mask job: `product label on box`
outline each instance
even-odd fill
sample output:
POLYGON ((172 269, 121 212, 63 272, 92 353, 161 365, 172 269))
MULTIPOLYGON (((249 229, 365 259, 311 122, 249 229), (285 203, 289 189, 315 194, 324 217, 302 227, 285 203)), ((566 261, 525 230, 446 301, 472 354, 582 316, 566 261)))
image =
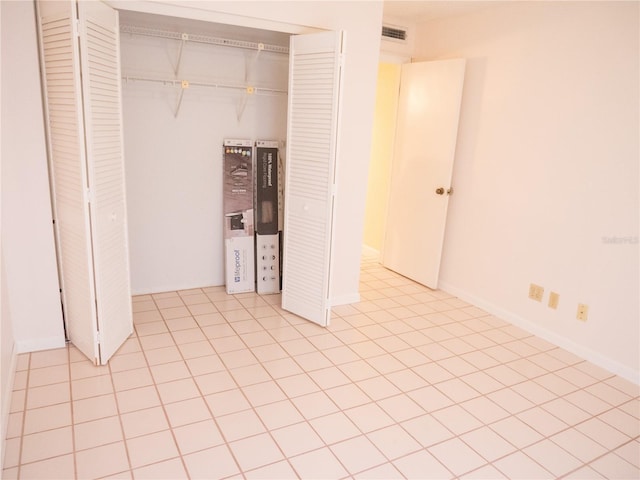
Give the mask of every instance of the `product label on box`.
POLYGON ((256 174, 257 178, 256 193, 256 231, 260 234, 268 234, 270 235, 278 233, 278 149, 258 146, 256 150, 256 174))
POLYGON ((227 293, 231 294, 236 293, 252 292, 255 288, 254 261, 254 242, 253 237, 236 237, 225 240, 226 260, 226 270, 227 276, 226 287, 227 293))

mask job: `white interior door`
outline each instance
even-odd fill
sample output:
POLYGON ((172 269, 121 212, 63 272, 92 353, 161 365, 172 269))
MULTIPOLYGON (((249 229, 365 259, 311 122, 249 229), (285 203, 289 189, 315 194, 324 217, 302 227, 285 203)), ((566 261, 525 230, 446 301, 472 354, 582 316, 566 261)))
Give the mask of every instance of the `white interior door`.
POLYGON ((95 364, 104 364, 132 332, 132 317, 130 301, 129 270, 122 140, 118 30, 117 12, 101 2, 38 1, 38 9, 46 99, 47 122, 58 255, 67 336, 95 364))
POLYGON ((402 69, 388 211, 382 260, 384 266, 431 288, 437 288, 456 143, 465 69, 465 59, 450 60, 404 64, 402 69))
POLYGON ((282 308, 326 327, 330 320, 329 286, 335 185, 335 171, 340 91, 342 73, 341 60, 343 53, 343 32, 324 32, 317 34, 292 36, 290 46, 289 95, 287 141, 287 162, 285 186, 284 243, 282 308))
POLYGON ((133 331, 127 228, 124 162, 122 128, 120 56, 118 12, 100 1, 78 1, 85 131, 89 185, 91 196, 90 203, 100 357, 100 363, 105 364, 133 331))

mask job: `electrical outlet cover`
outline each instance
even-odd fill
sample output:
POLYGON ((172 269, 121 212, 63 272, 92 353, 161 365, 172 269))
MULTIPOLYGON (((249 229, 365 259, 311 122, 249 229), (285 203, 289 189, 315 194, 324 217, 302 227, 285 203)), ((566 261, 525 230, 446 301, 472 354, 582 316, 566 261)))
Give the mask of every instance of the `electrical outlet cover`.
POLYGON ((559 294, 555 292, 551 291, 549 297, 548 306, 553 309, 557 309, 558 308, 559 300, 559 294))

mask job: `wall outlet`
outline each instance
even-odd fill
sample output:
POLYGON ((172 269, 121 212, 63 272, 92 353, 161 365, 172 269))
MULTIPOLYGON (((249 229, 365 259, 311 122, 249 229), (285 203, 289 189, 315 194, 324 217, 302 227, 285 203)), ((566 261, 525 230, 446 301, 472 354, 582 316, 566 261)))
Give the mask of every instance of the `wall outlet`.
POLYGON ((549 308, 556 309, 558 308, 559 300, 559 294, 556 292, 551 291, 549 295, 549 299, 548 304, 549 308))
POLYGON ((536 301, 541 302, 543 297, 544 292, 544 288, 541 286, 531 283, 529 289, 529 298, 536 301))
POLYGON ((578 304, 577 314, 576 317, 577 319, 582 321, 586 321, 588 316, 588 306, 584 304, 578 304))

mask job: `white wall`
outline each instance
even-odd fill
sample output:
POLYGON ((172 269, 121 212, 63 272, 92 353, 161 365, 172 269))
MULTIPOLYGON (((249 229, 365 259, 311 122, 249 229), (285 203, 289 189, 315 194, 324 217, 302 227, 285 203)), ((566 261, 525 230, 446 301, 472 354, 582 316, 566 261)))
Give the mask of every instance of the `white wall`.
POLYGON ((502 7, 419 25, 415 56, 422 60, 464 57, 468 60, 454 177, 455 194, 451 198, 441 275, 441 286, 636 382, 640 382, 638 276, 639 41, 639 3, 633 2, 516 2, 502 7), (530 281, 546 287, 542 305, 527 298, 530 281), (589 305, 588 322, 576 321, 577 303, 589 305), (561 294, 557 311, 546 307, 549 291, 561 294))
MULTIPOLYGON (((223 220, 222 197, 222 142, 226 138, 285 140, 286 134, 287 94, 249 95, 243 114, 238 119, 238 110, 246 94, 243 90, 220 89, 193 86, 185 91, 177 118, 175 112, 181 89, 147 82, 125 82, 123 86, 123 103, 125 154, 132 293, 137 294, 224 284, 223 220)), ((187 43, 183 51, 179 78, 193 81, 232 84, 243 84, 245 77, 245 65, 249 65, 251 84, 287 91, 288 55, 261 51, 255 61, 257 51, 211 45, 187 43)), ((172 79, 179 51, 179 42, 164 39, 127 35, 121 35, 122 75, 172 79)), ((211 36, 225 36, 212 30, 211 36)))
POLYGON ((163 1, 153 2, 116 0, 109 2, 119 8, 194 18, 292 33, 312 32, 318 29, 346 30, 347 40, 341 126, 337 175, 336 225, 333 255, 332 304, 348 303, 359 300, 358 293, 364 212, 375 94, 377 65, 379 56, 382 1, 345 2, 314 1, 304 2, 274 2, 270 1, 250 2, 233 2, 163 1))
POLYGON ((63 328, 53 233, 39 72, 34 6, 33 2, 2 2, 2 141, 1 150, 2 172, 2 249, 7 285, 7 296, 11 311, 13 333, 18 351, 30 351, 64 346, 65 342, 63 328))

